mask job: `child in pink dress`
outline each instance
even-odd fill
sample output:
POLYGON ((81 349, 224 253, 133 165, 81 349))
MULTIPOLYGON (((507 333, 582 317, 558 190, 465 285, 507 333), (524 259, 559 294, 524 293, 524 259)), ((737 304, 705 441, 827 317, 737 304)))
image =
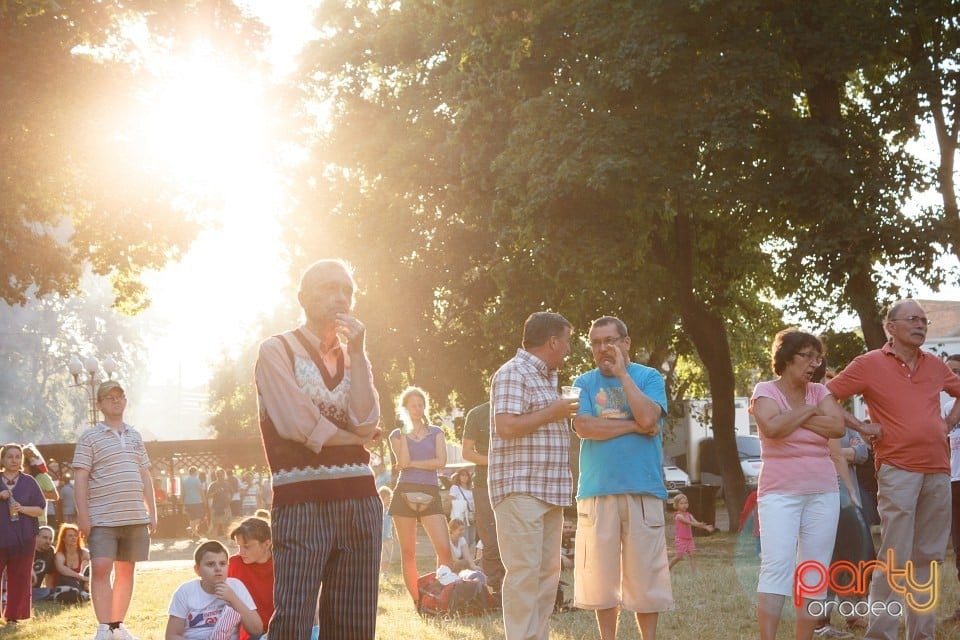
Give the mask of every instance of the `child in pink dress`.
POLYGON ((703 523, 697 520, 688 512, 689 504, 688 498, 684 494, 679 494, 673 498, 673 504, 676 511, 675 516, 676 527, 674 544, 675 548, 675 556, 668 566, 671 568, 685 557, 689 557, 693 571, 696 572, 695 553, 696 549, 693 537, 692 527, 698 527, 710 532, 715 530, 713 525, 703 523))

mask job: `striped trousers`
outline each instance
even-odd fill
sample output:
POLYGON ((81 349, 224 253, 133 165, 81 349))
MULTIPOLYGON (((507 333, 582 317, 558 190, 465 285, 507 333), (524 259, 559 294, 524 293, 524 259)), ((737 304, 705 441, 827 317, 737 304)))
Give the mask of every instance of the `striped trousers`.
POLYGON ((270 640, 304 640, 310 637, 315 618, 319 618, 319 637, 325 640, 373 640, 375 635, 382 531, 383 505, 378 495, 356 499, 274 506, 272 512, 272 532, 274 563, 274 595, 275 611, 267 628, 270 640))

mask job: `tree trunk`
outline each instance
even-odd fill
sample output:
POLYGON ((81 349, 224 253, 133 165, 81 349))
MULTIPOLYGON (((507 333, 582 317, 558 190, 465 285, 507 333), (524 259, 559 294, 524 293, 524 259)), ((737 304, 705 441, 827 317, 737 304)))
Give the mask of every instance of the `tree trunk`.
POLYGON ((924 25, 916 24, 911 27, 907 58, 911 66, 911 72, 930 105, 930 116, 933 122, 939 150, 939 160, 937 173, 943 205, 943 217, 949 237, 949 247, 953 254, 960 259, 960 215, 954 179, 955 156, 958 150, 956 120, 949 122, 947 114, 954 111, 953 99, 946 99, 941 77, 930 60, 935 56, 927 50, 924 25))
POLYGON ((877 304, 878 293, 876 285, 869 273, 870 265, 864 265, 862 269, 858 269, 850 273, 847 283, 845 295, 854 311, 858 314, 863 335, 868 350, 880 348, 887 340, 883 325, 882 313, 877 304))
MULTIPOLYGON (((852 266, 847 266, 848 275, 844 292, 847 303, 859 316, 865 342, 869 350, 879 348, 887 340, 877 303, 879 293, 872 277, 871 256, 867 253, 861 252, 845 258, 844 263, 854 262, 852 266)), ((840 158, 844 155, 844 145, 839 133, 843 128, 842 106, 841 101, 842 91, 841 84, 834 78, 824 77, 819 69, 801 64, 801 72, 804 78, 810 110, 811 119, 819 124, 826 142, 840 158)), ((850 194, 838 187, 832 194, 836 208, 854 208, 849 200, 850 194)))
POLYGON ((739 521, 739 515, 746 497, 746 488, 735 440, 735 379, 725 321, 721 313, 697 297, 693 274, 694 251, 693 224, 687 215, 678 212, 675 219, 677 251, 675 255, 676 285, 682 323, 708 373, 710 384, 714 435, 722 478, 722 483, 731 531, 735 531, 739 521))

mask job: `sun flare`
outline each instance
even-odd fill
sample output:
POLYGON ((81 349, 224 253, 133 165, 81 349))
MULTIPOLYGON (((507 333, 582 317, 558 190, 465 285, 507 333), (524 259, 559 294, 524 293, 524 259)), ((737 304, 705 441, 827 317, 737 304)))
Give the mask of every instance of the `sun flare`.
POLYGON ((150 315, 161 331, 152 339, 151 358, 157 380, 179 379, 186 385, 205 383, 208 367, 225 352, 235 352, 248 342, 260 314, 269 314, 279 303, 288 276, 287 258, 283 250, 281 222, 285 199, 281 173, 284 156, 273 117, 267 108, 268 77, 262 72, 225 58, 200 42, 186 56, 156 55, 149 64, 154 83, 144 89, 126 123, 124 135, 136 150, 137 159, 155 178, 169 184, 170 190, 205 226, 184 257, 161 272, 144 274, 155 306, 150 315))
POLYGON ((241 189, 247 197, 261 195, 249 191, 263 185, 270 154, 269 120, 264 105, 264 79, 249 71, 238 69, 218 57, 206 46, 198 43, 187 57, 167 57, 158 63, 156 84, 146 90, 140 102, 140 112, 134 118, 144 163, 185 191, 208 197, 229 198, 241 189))

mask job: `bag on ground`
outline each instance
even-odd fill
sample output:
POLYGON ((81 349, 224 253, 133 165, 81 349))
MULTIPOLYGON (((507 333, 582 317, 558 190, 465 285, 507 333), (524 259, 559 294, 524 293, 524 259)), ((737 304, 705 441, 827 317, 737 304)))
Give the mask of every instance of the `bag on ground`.
POLYGON ((428 616, 463 615, 474 615, 484 613, 493 606, 493 598, 486 586, 482 581, 474 579, 464 580, 458 580, 445 585, 438 580, 435 571, 421 576, 418 580, 419 599, 418 610, 421 615, 428 616))
POLYGON ((78 604, 84 601, 83 593, 77 588, 66 586, 59 586, 54 589, 52 599, 59 604, 68 605, 73 605, 78 604))

